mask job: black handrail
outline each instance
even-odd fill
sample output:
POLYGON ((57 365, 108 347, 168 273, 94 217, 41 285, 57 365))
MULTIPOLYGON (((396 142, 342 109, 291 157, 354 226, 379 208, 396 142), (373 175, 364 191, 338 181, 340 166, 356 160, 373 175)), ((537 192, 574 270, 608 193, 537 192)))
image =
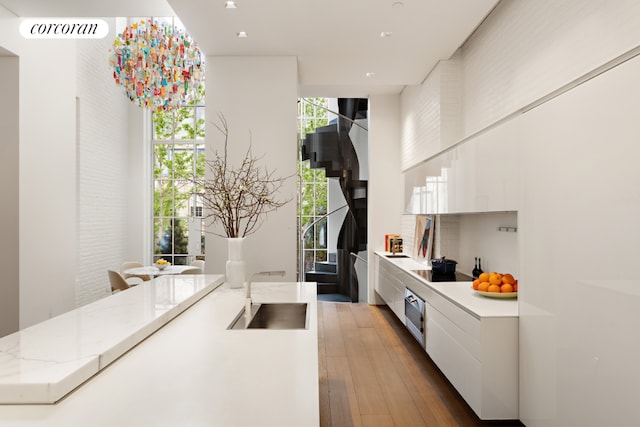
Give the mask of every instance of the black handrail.
POLYGON ((348 206, 348 204, 346 204, 316 219, 303 230, 300 237, 300 248, 299 255, 300 259, 299 272, 299 280, 300 282, 304 281, 304 277, 305 273, 304 268, 304 239, 307 233, 315 224, 331 215, 336 212, 348 206))
POLYGON ((353 252, 350 252, 350 255, 355 258, 359 259, 367 264, 368 264, 368 260, 364 258, 353 252))
POLYGON ((312 102, 305 98, 301 98, 302 101, 315 107, 323 109, 350 122, 351 124, 355 125, 368 132, 368 129, 356 121, 338 112, 336 112, 328 108, 318 104, 316 104, 312 102))

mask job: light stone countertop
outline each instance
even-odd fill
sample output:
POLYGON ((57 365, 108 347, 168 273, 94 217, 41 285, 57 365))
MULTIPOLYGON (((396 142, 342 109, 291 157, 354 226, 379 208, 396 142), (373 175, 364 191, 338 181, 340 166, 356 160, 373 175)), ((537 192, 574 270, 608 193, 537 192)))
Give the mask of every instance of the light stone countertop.
POLYGON ((144 283, 68 312, 4 337, 0 338, 0 404, 23 403, 54 403, 133 347, 222 283, 224 275, 202 275, 186 276, 169 276, 144 283))
MULTIPOLYGON (((408 273, 427 287, 431 289, 478 318, 489 317, 518 317, 518 304, 517 299, 499 299, 482 296, 474 292, 472 288, 472 282, 430 282, 411 270, 430 269, 428 265, 412 258, 388 258, 384 256, 388 252, 376 252, 382 260, 387 261, 398 267, 408 273)), ((427 299, 426 295, 421 288, 415 289, 410 289, 423 298, 427 299)))
MULTIPOLYGON (((0 405, 0 426, 99 426, 151 426, 155 427, 196 426, 255 426, 302 427, 319 425, 317 314, 315 283, 282 283, 254 282, 252 287, 254 302, 309 302, 308 328, 304 330, 227 330, 229 325, 244 305, 245 288, 231 289, 226 283, 209 293, 196 303, 54 405, 0 405)), ((198 276, 206 281, 215 280, 219 275, 174 276, 195 281, 198 276)))

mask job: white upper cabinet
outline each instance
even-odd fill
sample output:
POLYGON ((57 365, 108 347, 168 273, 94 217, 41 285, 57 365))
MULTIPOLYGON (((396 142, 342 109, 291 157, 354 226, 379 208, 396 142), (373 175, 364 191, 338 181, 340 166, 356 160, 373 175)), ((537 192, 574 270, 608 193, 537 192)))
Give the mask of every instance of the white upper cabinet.
POLYGON ((518 210, 521 190, 520 161, 517 123, 511 122, 505 125, 463 142, 417 167, 405 172, 405 205, 407 213, 427 213, 431 214, 512 211, 518 210))
POLYGON ((500 126, 485 129, 482 133, 464 138, 464 121, 462 97, 462 55, 458 52, 448 60, 439 62, 422 85, 406 87, 401 102, 403 120, 401 147, 401 167, 404 175, 405 209, 407 213, 426 213, 435 214, 518 210, 517 202, 520 186, 518 144, 518 134, 515 123, 509 121, 500 126))

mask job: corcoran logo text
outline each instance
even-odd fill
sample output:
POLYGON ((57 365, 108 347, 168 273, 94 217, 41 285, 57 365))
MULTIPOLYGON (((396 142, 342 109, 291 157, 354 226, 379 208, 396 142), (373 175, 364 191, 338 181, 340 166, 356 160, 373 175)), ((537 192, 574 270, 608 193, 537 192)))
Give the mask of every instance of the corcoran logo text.
POLYGON ((108 34, 109 30, 107 22, 101 19, 75 18, 33 18, 25 19, 20 25, 20 32, 23 37, 35 39, 54 39, 77 38, 103 38, 108 34))

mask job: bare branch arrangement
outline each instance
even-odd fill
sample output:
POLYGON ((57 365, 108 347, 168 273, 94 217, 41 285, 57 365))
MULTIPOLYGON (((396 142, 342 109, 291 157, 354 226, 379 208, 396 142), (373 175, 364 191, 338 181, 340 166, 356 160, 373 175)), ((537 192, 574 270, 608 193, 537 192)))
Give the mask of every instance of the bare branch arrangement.
POLYGON ((223 115, 219 113, 220 124, 214 124, 219 131, 224 135, 224 149, 223 154, 214 149, 213 158, 204 162, 211 173, 212 178, 197 180, 199 195, 203 199, 204 219, 212 224, 222 224, 226 234, 211 233, 223 237, 244 237, 256 232, 263 223, 267 214, 276 210, 292 200, 292 196, 287 199, 281 200, 275 197, 287 179, 294 175, 283 177, 275 177, 273 171, 268 171, 266 167, 259 167, 258 162, 263 158, 253 156, 251 149, 251 133, 249 146, 245 154, 240 167, 236 168, 228 164, 228 145, 229 131, 226 119, 223 115))

